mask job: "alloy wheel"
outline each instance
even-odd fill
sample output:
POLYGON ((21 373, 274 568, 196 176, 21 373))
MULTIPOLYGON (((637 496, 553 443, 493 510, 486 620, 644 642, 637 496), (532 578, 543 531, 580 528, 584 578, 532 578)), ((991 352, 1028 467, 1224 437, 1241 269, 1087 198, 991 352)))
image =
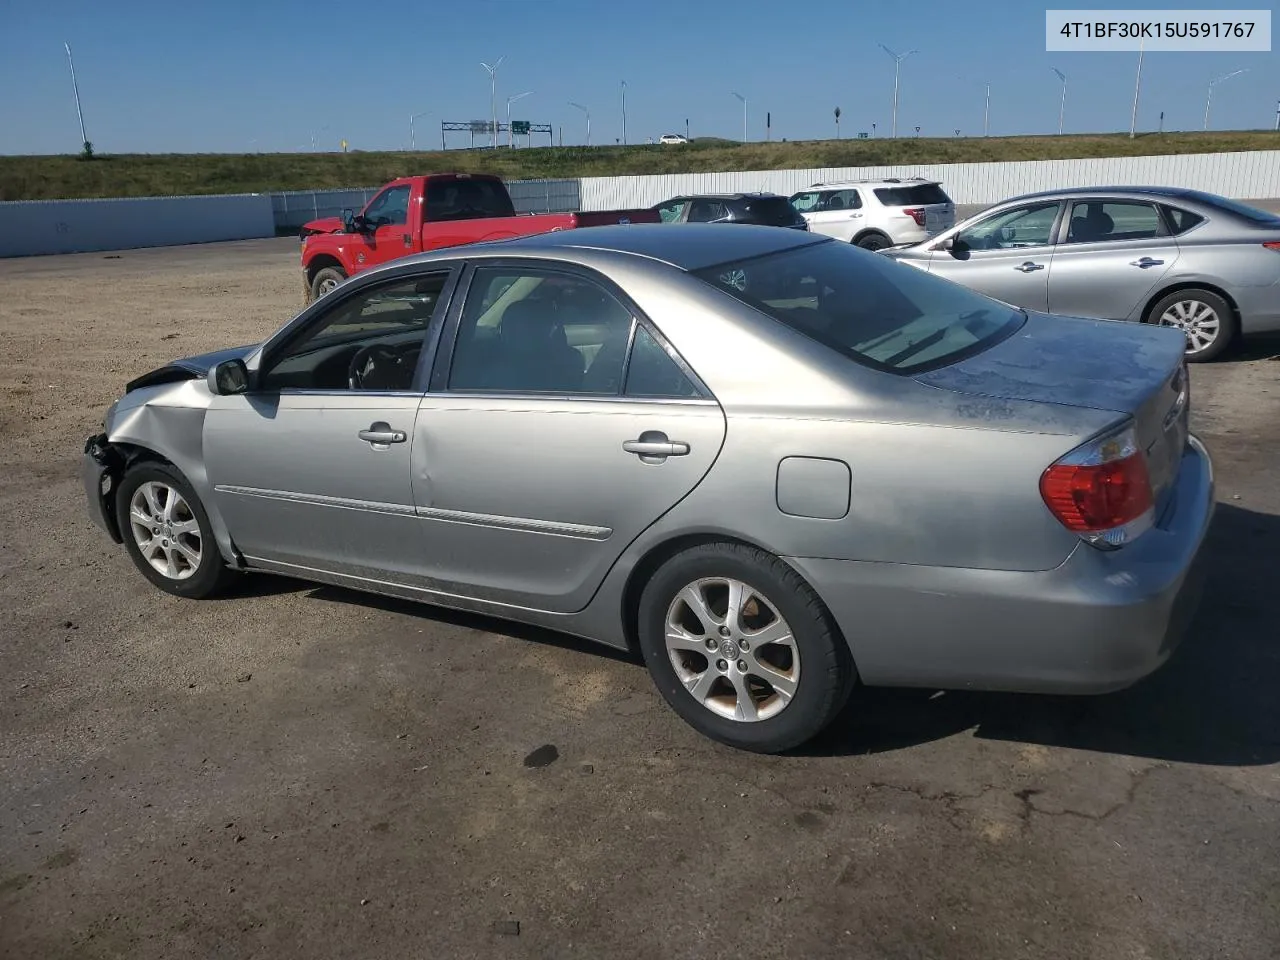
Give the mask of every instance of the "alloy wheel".
POLYGON ((800 677, 800 653, 789 625, 768 598, 742 581, 729 578, 703 578, 682 588, 668 607, 664 640, 670 661, 681 684, 693 698, 718 716, 743 722, 766 720, 784 711, 794 697, 800 677))
POLYGON ((140 554, 151 567, 166 578, 177 581, 188 579, 196 573, 201 563, 203 539, 198 521, 182 494, 172 486, 158 481, 149 481, 140 485, 130 500, 129 521, 131 531, 140 554))
POLYGON ((1222 330, 1221 318, 1213 307, 1199 300, 1181 300, 1170 304, 1159 318, 1159 324, 1181 329, 1187 337, 1187 352, 1192 355, 1203 351, 1215 342, 1222 330))

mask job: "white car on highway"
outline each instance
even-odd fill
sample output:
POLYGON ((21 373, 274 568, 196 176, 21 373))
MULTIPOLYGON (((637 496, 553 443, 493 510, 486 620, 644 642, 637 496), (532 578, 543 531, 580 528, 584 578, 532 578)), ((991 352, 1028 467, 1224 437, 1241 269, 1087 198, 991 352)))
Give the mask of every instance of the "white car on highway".
POLYGON ((817 184, 790 197, 791 203, 809 224, 810 230, 872 250, 921 241, 953 226, 955 222, 955 206, 938 181, 921 178, 906 179, 856 180, 817 184))
POLYGON ((683 136, 675 134, 668 134, 660 136, 659 144, 685 144, 689 142, 687 138, 683 136))

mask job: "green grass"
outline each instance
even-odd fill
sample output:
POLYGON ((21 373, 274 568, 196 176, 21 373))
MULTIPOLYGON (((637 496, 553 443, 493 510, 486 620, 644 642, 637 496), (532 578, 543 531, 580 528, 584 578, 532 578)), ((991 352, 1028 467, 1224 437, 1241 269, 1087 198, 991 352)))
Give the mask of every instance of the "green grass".
POLYGON ((0 156, 0 200, 82 198, 232 193, 375 186, 401 175, 450 171, 487 172, 514 179, 882 165, 1089 158, 1280 149, 1280 135, 1269 131, 1145 134, 1132 139, 1123 134, 992 138, 915 138, 756 143, 709 140, 678 146, 550 147, 491 151, 246 154, 160 154, 103 156, 88 162, 73 156, 0 156))

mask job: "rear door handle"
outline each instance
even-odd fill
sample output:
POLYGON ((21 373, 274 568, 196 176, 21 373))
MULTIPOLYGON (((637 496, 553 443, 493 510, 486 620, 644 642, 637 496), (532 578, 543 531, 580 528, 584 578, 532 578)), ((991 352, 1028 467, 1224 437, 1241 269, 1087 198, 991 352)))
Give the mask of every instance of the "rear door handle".
POLYGON ((1028 261, 1013 268, 1019 271, 1026 273, 1044 269, 1043 264, 1040 264, 1028 261))
POLYGON ((643 462, 650 463, 660 462, 671 456, 684 456, 690 453, 689 443, 669 440, 666 434, 660 431, 644 431, 638 439, 622 442, 623 451, 638 455, 643 462))
POLYGON ((388 423, 379 421, 372 424, 369 428, 359 431, 357 435, 361 440, 369 443, 375 447, 385 448, 388 444, 405 442, 407 438, 406 432, 392 429, 388 423))
POLYGON ((1156 259, 1144 256, 1138 260, 1130 262, 1130 265, 1141 268, 1145 268, 1158 265, 1162 265, 1165 262, 1161 259, 1156 259))

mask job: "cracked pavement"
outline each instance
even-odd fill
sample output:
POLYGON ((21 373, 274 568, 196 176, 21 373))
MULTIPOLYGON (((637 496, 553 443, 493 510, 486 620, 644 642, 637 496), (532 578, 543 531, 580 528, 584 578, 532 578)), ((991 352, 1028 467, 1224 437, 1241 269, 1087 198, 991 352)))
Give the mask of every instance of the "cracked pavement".
POLYGON ((86 517, 77 472, 81 443, 127 378, 169 358, 261 338, 297 309, 296 240, 0 262, 0 389, 6 482, 0 489, 0 592, 7 621, 0 665, 0 957, 52 959, 129 957, 482 958, 1087 958, 1091 960, 1266 960, 1280 955, 1280 643, 1276 570, 1280 545, 1280 383, 1279 343, 1256 345, 1244 358, 1193 369, 1193 422, 1215 456, 1221 505, 1210 539, 1211 579, 1192 633, 1165 668, 1132 689, 1101 698, 1024 697, 960 692, 861 690, 830 732, 793 757, 742 755, 700 738, 661 703, 641 665, 580 641, 461 614, 263 577, 223 602, 185 603, 152 590, 86 517))

